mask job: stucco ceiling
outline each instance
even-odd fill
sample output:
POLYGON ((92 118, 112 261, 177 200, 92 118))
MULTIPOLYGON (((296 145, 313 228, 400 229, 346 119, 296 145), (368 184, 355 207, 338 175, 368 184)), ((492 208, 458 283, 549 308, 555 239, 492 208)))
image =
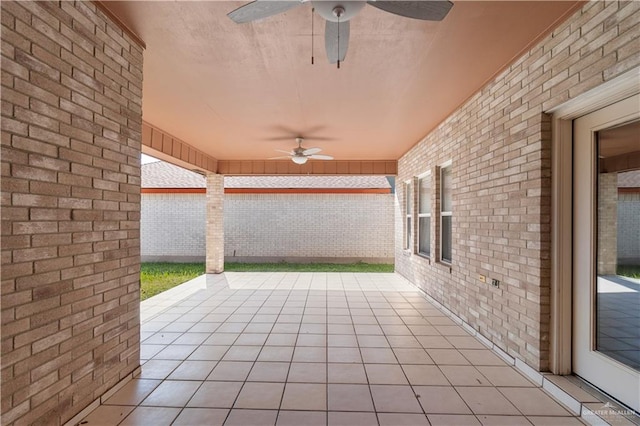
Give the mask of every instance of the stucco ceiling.
POLYGON ((311 66, 311 4, 306 4, 280 15, 257 22, 237 25, 225 15, 245 2, 168 2, 160 1, 104 2, 106 6, 146 43, 144 58, 143 119, 218 159, 264 159, 278 155, 274 150, 293 148, 296 135, 308 138, 306 146, 318 146, 338 160, 397 159, 427 134, 493 76, 575 9, 576 1, 454 1, 454 7, 442 22, 427 22, 398 17, 367 6, 351 22, 351 39, 346 59, 339 70, 327 62, 324 50, 324 20, 315 15, 315 64, 311 66))

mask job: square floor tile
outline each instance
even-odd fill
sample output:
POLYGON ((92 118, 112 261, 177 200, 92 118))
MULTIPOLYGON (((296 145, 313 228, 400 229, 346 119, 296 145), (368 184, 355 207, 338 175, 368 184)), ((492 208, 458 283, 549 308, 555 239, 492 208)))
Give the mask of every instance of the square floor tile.
POLYGON ((328 346, 333 347, 358 347, 358 342, 354 334, 341 335, 337 334, 330 334, 328 337, 328 346))
POLYGON ((219 426, 223 425, 228 414, 229 410, 223 409, 195 408, 185 408, 171 426, 192 426, 196 425, 219 426))
POLYGON ((275 333, 271 333, 267 339, 265 344, 268 346, 293 346, 296 344, 297 334, 275 333))
POLYGON ((326 398, 327 390, 326 384, 313 384, 287 383, 282 401, 281 409, 286 410, 327 410, 327 402, 326 398))
POLYGON ((534 387, 535 385, 513 368, 509 366, 478 366, 477 369, 495 386, 504 387, 502 386, 515 387, 534 387))
POLYGON ((434 362, 424 349, 420 348, 394 348, 393 351, 396 357, 401 364, 434 364, 434 362))
POLYGON ((260 346, 264 345, 269 335, 265 333, 246 333, 246 332, 239 335, 237 339, 235 340, 234 345, 251 346, 260 346))
POLYGON ((196 345, 177 345, 170 345, 153 356, 154 359, 183 360, 187 359, 189 356, 197 347, 196 345))
POLYGON ((450 415, 434 414, 430 414, 426 416, 430 422, 431 426, 481 426, 481 424, 474 415, 450 415))
POLYGON ((164 379, 177 367, 182 363, 178 360, 149 360, 142 365, 142 370, 139 379, 164 379))
POLYGON ((187 405, 189 407, 220 408, 230 408, 232 407, 243 384, 242 382, 227 382, 209 381, 204 383, 200 387, 189 401, 187 405))
POLYGON ((528 420, 536 426, 581 426, 585 424, 576 417, 564 417, 542 416, 527 416, 528 420))
POLYGON ((207 380, 223 381, 245 381, 254 363, 251 362, 221 361, 214 368, 211 373, 207 378, 207 380))
POLYGON ((296 347, 294 351, 293 358, 293 362, 320 362, 324 363, 327 359, 326 349, 317 347, 296 347))
POLYGON ((539 388, 522 388, 512 387, 510 388, 499 388, 500 392, 518 409, 525 415, 537 416, 565 416, 571 414, 539 388))
POLYGON ((490 387, 456 387, 457 392, 471 409, 474 414, 499 415, 519 415, 520 413, 496 388, 490 387))
POLYGON ((217 361, 187 361, 182 362, 168 377, 169 380, 205 380, 211 372, 217 363, 217 361))
POLYGON ((361 335, 384 335, 384 334, 380 326, 376 325, 360 324, 356 324, 354 325, 356 334, 361 335))
POLYGON ((323 334, 300 334, 295 345, 298 346, 322 347, 324 347, 327 345, 327 336, 323 334))
POLYGON ((426 416, 423 414, 416 414, 394 413, 379 413, 378 416, 380 426, 430 426, 426 416))
POLYGON ((255 361, 257 358, 262 348, 261 346, 231 346, 222 359, 225 361, 255 361))
POLYGON ((366 413, 344 412, 330 412, 328 414, 328 426, 370 426, 378 424, 376 414, 370 412, 366 413))
POLYGON ((269 323, 264 323, 252 322, 244 329, 244 333, 261 334, 269 334, 272 330, 274 326, 273 324, 269 323))
POLYGON ((408 384, 407 379, 402 369, 399 365, 383 364, 365 364, 365 368, 367 375, 370 384, 408 384))
POLYGON ((311 411, 287 411, 281 410, 278 415, 276 426, 326 426, 327 422, 327 412, 311 411))
POLYGON ((206 345, 225 346, 229 346, 233 344, 239 336, 239 333, 219 333, 215 332, 202 344, 206 345))
POLYGON ((418 336, 417 339, 420 343, 425 349, 444 349, 455 348, 452 344, 447 338, 440 336, 418 336))
POLYGON ((381 412, 422 413, 422 409, 411 387, 409 386, 387 385, 370 385, 376 411, 381 412))
POLYGON ((386 336, 357 335, 357 340, 360 347, 381 348, 386 348, 390 347, 389 343, 385 337, 386 336))
POLYGON ((132 379, 107 400, 104 404, 111 405, 137 405, 147 397, 161 382, 160 380, 140 379, 132 379))
POLYGON ((369 364, 378 363, 393 364, 397 364, 398 362, 394 353, 390 348, 360 348, 361 353, 363 362, 369 364))
POLYGON ((200 386, 203 383, 199 381, 175 381, 165 380, 140 404, 144 406, 169 407, 184 407, 192 396, 200 386))
POLYGON ((461 352, 455 349, 426 349, 427 353, 433 360, 437 365, 470 365, 470 362, 463 356, 461 352))
POLYGON ((267 382, 282 382, 286 381, 287 376, 289 369, 289 363, 285 362, 256 362, 253 367, 246 381, 267 382))
POLYGON ((211 333, 206 333, 188 332, 183 334, 175 340, 174 344, 198 345, 202 344, 206 340, 210 337, 211 333))
POLYGON ((120 425, 125 426, 146 426, 150 425, 159 426, 166 426, 170 425, 180 412, 181 409, 177 408, 159 407, 137 407, 128 415, 120 425))
POLYGON ((490 381, 485 377, 473 366, 453 366, 442 365, 439 368, 453 386, 491 386, 490 381))
POLYGON ((471 414, 471 411, 452 386, 414 386, 414 390, 422 407, 427 414, 471 414))
POLYGON ((227 426, 275 426, 278 410, 260 410, 238 409, 231 410, 227 419, 224 425, 227 426))
POLYGON ((492 351, 488 349, 461 349, 459 352, 472 364, 477 367, 478 366, 508 366, 505 362, 492 351))
POLYGON ((333 324, 328 324, 327 328, 327 332, 328 334, 351 335, 355 334, 354 326, 350 324, 335 324, 331 323, 333 324))
POLYGON ((507 416, 493 415, 495 416, 487 415, 479 415, 478 418, 480 422, 483 426, 530 426, 531 424, 526 417, 522 416, 507 416))
POLYGON ((331 383, 345 383, 364 384, 368 383, 364 367, 362 364, 328 363, 328 381, 331 383))
POLYGON ((300 328, 300 324, 298 323, 276 323, 271 330, 272 333, 286 334, 288 333, 292 334, 296 334, 298 333, 300 328))
POLYGON ((207 360, 216 361, 221 359, 228 350, 230 346, 220 346, 206 345, 202 345, 195 350, 188 358, 188 360, 207 360))
POLYGON ((387 340, 392 348, 423 348, 419 341, 415 337, 411 336, 387 336, 387 340))
POLYGON ((292 360, 294 349, 294 347, 268 346, 264 346, 258 357, 258 361, 268 361, 289 362, 292 360))
POLYGON ((268 383, 246 382, 242 388, 233 408, 269 409, 278 409, 282 398, 282 394, 284 387, 284 383, 268 383))
POLYGON ((358 348, 328 347, 328 361, 335 363, 362 363, 362 359, 360 353, 360 349, 358 348))
POLYGON ((450 383, 441 371, 436 365, 410 365, 406 364, 401 366, 409 381, 413 385, 424 385, 429 386, 450 385, 450 383))
POLYGON ((325 324, 317 324, 305 323, 301 325, 299 325, 299 333, 302 334, 326 334, 327 332, 327 325, 325 324))
POLYGON ((365 385, 349 384, 328 384, 328 409, 332 411, 354 411, 361 412, 374 411, 374 409, 369 386, 365 385))
POLYGON ((160 345, 166 345, 170 344, 180 337, 183 333, 171 332, 156 332, 156 333, 144 340, 145 344, 160 345))
POLYGON ((475 337, 469 336, 449 336, 446 338, 456 349, 486 349, 486 346, 479 342, 475 337))
POLYGON ((327 364, 323 363, 297 363, 293 362, 291 366, 287 380, 289 382, 312 383, 327 383, 327 364))
POLYGON ((134 410, 135 406, 109 405, 101 405, 93 411, 78 424, 91 426, 98 425, 117 425, 134 410))

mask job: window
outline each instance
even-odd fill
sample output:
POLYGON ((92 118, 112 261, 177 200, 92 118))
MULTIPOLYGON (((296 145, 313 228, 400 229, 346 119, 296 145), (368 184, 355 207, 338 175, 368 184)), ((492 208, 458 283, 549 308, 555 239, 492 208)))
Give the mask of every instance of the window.
POLYGON ((412 210, 413 200, 412 183, 409 181, 405 183, 405 209, 406 213, 405 224, 405 249, 409 250, 412 249, 412 210))
POLYGON ((451 163, 449 162, 441 167, 440 172, 440 245, 440 260, 449 264, 452 260, 452 176, 451 163))
POLYGON ((418 250, 419 254, 429 257, 431 254, 431 241, 430 239, 431 233, 431 175, 432 174, 428 173, 418 178, 418 250))

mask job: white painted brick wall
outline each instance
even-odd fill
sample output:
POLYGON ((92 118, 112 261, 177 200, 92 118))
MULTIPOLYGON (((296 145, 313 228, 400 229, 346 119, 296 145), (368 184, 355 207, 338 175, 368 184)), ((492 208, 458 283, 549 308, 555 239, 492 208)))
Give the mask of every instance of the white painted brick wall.
POLYGON ((205 255, 206 209, 206 194, 142 194, 141 209, 141 255, 143 261, 155 260, 194 261, 202 261, 205 255))
MULTIPOLYGON (((319 259, 392 260, 394 255, 394 196, 390 194, 226 194, 224 208, 225 257, 230 260, 234 255, 241 258, 254 257, 287 259, 303 257, 319 259)), ((206 198, 204 194, 142 194, 141 242, 141 252, 143 260, 173 260, 205 259, 206 198)))
POLYGON ((624 264, 637 264, 640 260, 640 194, 636 193, 631 193, 627 194, 618 194, 618 227, 617 248, 618 262, 624 264))

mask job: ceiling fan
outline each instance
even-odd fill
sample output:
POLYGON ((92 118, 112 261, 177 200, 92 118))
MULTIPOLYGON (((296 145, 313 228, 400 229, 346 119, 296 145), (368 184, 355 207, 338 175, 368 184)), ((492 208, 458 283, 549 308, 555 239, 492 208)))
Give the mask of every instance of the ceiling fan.
POLYGON ((300 137, 296 137, 295 139, 299 146, 290 151, 276 150, 277 152, 286 153, 288 156, 283 156, 270 158, 270 160, 283 159, 291 159, 295 163, 301 165, 306 163, 308 159, 323 160, 333 160, 333 157, 328 155, 319 155, 318 153, 323 150, 319 148, 306 148, 302 147, 302 143, 304 142, 304 138, 300 137))
MULTIPOLYGON (((339 1, 325 0, 311 0, 312 5, 326 21, 325 34, 325 45, 328 58, 330 63, 339 63, 344 61, 348 46, 350 30, 350 20, 367 4, 389 13, 415 19, 437 21, 443 20, 453 5, 449 0, 418 0, 414 1, 374 0, 339 1)), ((228 14, 229 18, 238 23, 244 23, 254 21, 285 12, 310 0, 275 1, 271 0, 256 0, 239 7, 228 14)))

